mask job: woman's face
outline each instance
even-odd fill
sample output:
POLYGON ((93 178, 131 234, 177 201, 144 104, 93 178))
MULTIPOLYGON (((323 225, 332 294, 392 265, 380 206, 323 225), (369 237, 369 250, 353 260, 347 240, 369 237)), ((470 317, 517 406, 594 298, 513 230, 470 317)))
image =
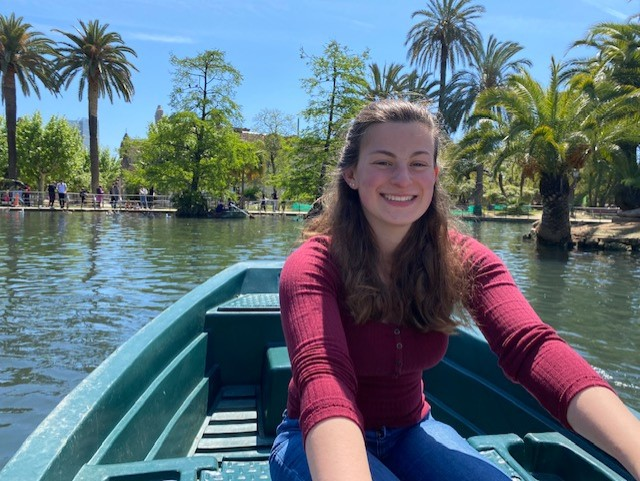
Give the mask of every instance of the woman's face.
POLYGON ((435 146, 432 131, 428 126, 418 122, 392 122, 375 124, 368 128, 362 137, 357 165, 343 173, 344 177, 351 188, 357 189, 365 216, 378 239, 398 243, 404 236, 412 224, 426 212, 430 205, 437 176, 437 169, 434 164, 434 156, 435 146))

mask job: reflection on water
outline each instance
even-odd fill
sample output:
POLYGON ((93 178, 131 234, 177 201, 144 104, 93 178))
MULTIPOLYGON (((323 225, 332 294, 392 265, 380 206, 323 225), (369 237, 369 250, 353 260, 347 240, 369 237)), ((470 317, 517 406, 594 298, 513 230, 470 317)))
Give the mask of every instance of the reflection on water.
MULTIPOLYGON (((297 237, 302 223, 280 218, 258 218, 251 220, 188 220, 160 215, 155 217, 132 214, 108 216, 103 213, 21 212, 0 211, 0 468, 33 429, 66 394, 119 345, 172 302, 226 266, 247 259, 282 259, 288 254, 297 237)), ((640 409, 640 256, 625 254, 539 252, 532 243, 521 240, 529 225, 478 223, 469 225, 469 232, 494 249, 506 262, 524 293, 545 321, 549 322, 614 385, 629 404, 640 409)))

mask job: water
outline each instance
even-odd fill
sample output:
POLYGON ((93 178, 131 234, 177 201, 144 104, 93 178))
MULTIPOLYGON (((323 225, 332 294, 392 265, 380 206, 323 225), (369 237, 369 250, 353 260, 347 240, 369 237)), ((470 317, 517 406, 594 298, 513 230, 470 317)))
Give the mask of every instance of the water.
MULTIPOLYGON (((4 465, 26 437, 62 398, 118 346, 171 303, 221 269, 244 259, 284 259, 296 240, 302 223, 290 219, 261 217, 251 220, 185 220, 158 214, 155 218, 134 213, 108 216, 103 213, 19 212, 0 210, 0 467, 4 465)), ((530 226, 499 223, 470 224, 468 231, 495 250, 504 259, 525 294, 543 318, 552 325, 611 382, 628 404, 640 410, 640 256, 626 253, 573 253, 542 252, 520 239, 530 226)))

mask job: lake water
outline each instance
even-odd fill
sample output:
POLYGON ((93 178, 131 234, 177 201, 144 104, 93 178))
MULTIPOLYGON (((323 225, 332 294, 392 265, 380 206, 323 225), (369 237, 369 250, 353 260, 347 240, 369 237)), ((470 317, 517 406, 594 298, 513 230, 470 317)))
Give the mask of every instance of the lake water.
MULTIPOLYGON (((264 217, 248 220, 189 220, 161 215, 43 212, 2 211, 0 217, 0 464, 1 468, 33 429, 62 398, 117 347, 172 302, 220 270, 243 259, 283 259, 290 251, 303 224, 290 218, 264 217)), ((532 243, 521 241, 529 225, 490 222, 469 224, 469 232, 495 250, 504 259, 524 293, 544 320, 554 326, 617 390, 628 404, 640 410, 640 260, 639 254, 539 251, 532 243)))

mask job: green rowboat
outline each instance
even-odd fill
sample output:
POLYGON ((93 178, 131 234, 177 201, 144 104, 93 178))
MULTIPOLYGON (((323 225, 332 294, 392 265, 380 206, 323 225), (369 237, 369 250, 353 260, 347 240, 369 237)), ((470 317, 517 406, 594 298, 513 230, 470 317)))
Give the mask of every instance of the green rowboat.
MULTIPOLYGON (((268 453, 285 405, 291 369, 281 330, 278 297, 278 281, 282 262, 259 262, 239 263, 219 273, 173 304, 113 353, 54 409, 0 472, 0 481, 160 481, 269 480, 268 453)), ((425 384, 435 417, 449 423, 470 439, 472 445, 517 480, 613 480, 632 479, 618 463, 583 439, 560 426, 526 391, 506 379, 480 333, 462 329, 458 335, 452 336, 446 358, 437 367, 424 373, 425 384)))

